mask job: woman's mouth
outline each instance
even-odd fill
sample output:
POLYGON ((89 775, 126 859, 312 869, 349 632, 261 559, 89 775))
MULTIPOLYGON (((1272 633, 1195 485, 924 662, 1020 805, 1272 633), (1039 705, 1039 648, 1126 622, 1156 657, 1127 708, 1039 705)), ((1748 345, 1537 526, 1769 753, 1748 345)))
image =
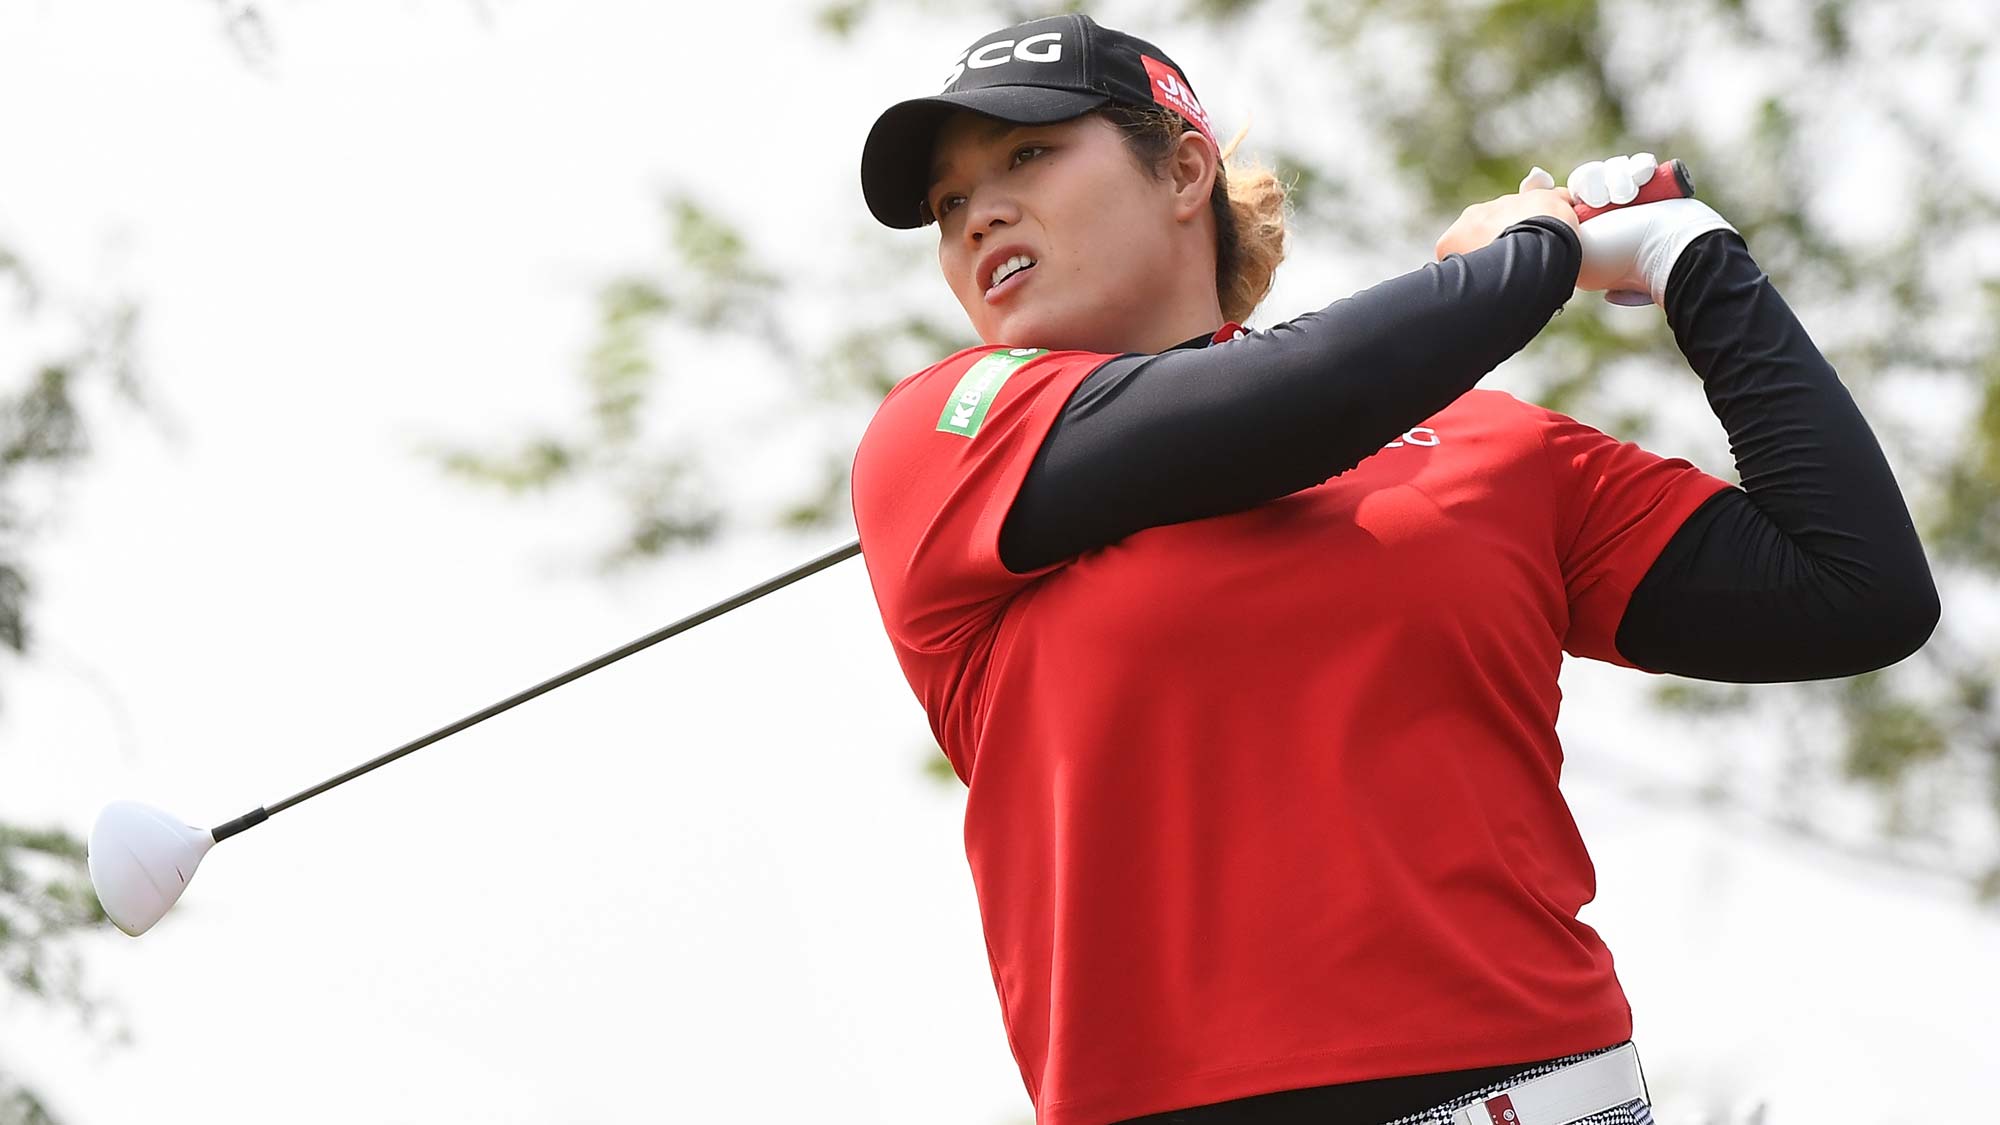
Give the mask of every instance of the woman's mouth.
POLYGON ((1000 299, 1025 283, 1025 276, 1036 266, 1036 260, 1026 255, 1014 255, 995 268, 983 295, 989 303, 1000 299))

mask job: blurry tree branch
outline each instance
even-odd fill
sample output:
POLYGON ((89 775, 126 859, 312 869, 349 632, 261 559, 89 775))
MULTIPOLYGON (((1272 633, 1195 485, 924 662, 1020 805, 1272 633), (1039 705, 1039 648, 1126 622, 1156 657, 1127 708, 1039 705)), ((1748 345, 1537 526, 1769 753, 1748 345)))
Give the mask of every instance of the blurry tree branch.
MULTIPOLYGON (((134 303, 121 298, 95 302, 57 302, 22 253, 0 244, 0 281, 12 285, 14 299, 0 316, 15 340, 34 342, 22 367, 0 371, 0 650, 19 658, 35 652, 31 607, 34 586, 28 557, 34 538, 52 514, 51 485, 91 453, 88 399, 93 395, 143 409, 146 404, 132 358, 138 315, 134 303)), ((83 842, 65 832, 0 823, 0 978, 11 991, 71 1009, 89 1022, 97 1010, 82 988, 80 964, 68 937, 107 921, 88 884, 83 842)), ((0 1074, 0 1123, 53 1121, 37 1094, 0 1074)))
POLYGON ((60 938, 68 932, 108 921, 88 883, 83 843, 59 829, 32 830, 0 824, 0 977, 11 987, 29 995, 63 1003, 89 1014, 93 1006, 81 989, 80 966, 73 951, 61 945, 60 938))
MULTIPOLYGON (((520 493, 579 487, 613 499, 626 516, 625 531, 598 555, 601 565, 623 566, 708 541, 720 532, 767 525, 803 532, 847 523, 846 475, 852 434, 813 433, 817 470, 805 484, 774 498, 741 497, 730 492, 736 466, 726 451, 732 426, 775 446, 790 426, 818 431, 831 418, 869 409, 912 366, 974 342, 965 330, 893 302, 870 302, 861 317, 813 332, 796 323, 802 292, 868 292, 878 288, 849 277, 822 280, 803 262, 781 270, 762 259, 744 232, 718 209, 689 195, 674 195, 663 206, 666 252, 658 267, 614 278, 598 290, 596 336, 581 365, 582 408, 568 425, 543 430, 494 448, 435 442, 428 451, 447 471, 479 485, 520 493), (745 392, 731 418, 694 411, 676 395, 676 378, 724 382, 745 392), (737 366, 748 362, 779 375, 760 388, 754 372, 737 366)), ((910 261, 897 253, 892 274, 911 277, 910 261)))

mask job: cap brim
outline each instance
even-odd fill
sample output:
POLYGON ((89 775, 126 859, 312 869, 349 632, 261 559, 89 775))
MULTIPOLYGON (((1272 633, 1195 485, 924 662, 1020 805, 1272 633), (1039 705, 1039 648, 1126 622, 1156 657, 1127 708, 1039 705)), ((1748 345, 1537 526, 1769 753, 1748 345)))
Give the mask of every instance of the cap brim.
POLYGON ((886 226, 903 230, 924 225, 921 204, 930 185, 930 167, 937 130, 953 112, 962 110, 1018 124, 1042 124, 1075 118, 1110 101, 1109 95, 1080 91, 1021 86, 998 86, 972 89, 905 101, 891 107, 878 118, 865 143, 861 169, 864 195, 872 214, 886 226))

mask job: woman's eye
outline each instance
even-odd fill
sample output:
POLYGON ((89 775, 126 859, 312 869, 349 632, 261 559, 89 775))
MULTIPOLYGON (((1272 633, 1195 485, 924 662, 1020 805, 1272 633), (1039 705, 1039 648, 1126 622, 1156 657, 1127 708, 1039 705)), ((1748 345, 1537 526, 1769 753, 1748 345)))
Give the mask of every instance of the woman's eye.
POLYGON ((1013 153, 1013 164, 1017 166, 1027 160, 1048 150, 1042 146, 1024 146, 1013 153))

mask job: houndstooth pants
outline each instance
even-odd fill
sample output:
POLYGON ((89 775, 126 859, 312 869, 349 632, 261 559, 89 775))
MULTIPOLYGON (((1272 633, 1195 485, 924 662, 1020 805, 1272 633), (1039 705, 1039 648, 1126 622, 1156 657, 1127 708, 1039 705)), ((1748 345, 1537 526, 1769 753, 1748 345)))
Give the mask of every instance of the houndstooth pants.
MULTIPOLYGON (((1614 1046, 1551 1060, 1504 1081, 1465 1094, 1439 1106, 1399 1118, 1386 1125, 1450 1125, 1457 1110, 1491 1097, 1510 1087, 1553 1072, 1562 1067, 1616 1049, 1614 1046)), ((1643 1098, 1575 1120, 1574 1125, 1653 1125, 1653 1118, 1648 1104, 1643 1098)))

